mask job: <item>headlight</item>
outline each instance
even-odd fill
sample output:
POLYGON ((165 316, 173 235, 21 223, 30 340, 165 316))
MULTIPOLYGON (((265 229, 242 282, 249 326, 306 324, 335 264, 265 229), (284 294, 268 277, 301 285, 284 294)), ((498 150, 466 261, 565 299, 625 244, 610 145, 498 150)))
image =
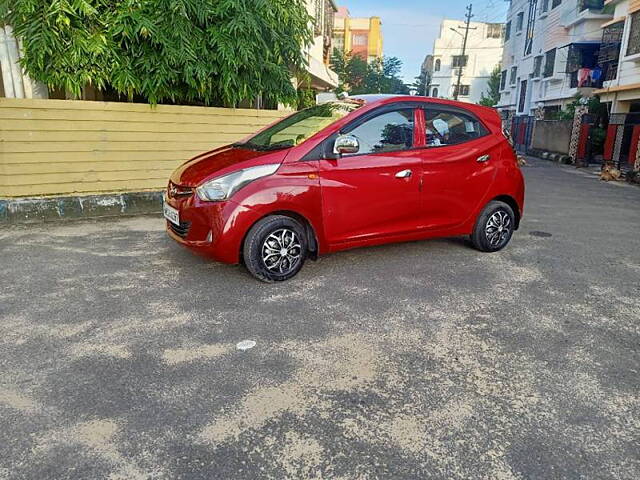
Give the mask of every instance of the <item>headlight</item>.
POLYGON ((196 192, 201 201, 220 201, 228 199, 237 191, 249 183, 257 179, 274 174, 281 164, 267 164, 248 168, 231 173, 224 176, 213 179, 196 188, 196 192))

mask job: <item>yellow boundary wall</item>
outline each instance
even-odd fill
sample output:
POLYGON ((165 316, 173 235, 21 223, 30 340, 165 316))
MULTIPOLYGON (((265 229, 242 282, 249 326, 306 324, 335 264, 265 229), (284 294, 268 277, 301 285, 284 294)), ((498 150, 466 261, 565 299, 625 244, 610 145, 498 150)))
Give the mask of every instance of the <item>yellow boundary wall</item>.
POLYGON ((200 153, 238 140, 283 117, 290 112, 282 111, 160 105, 153 107, 143 104, 62 100, 20 99, 0 98, 0 198, 63 195, 76 195, 157 190, 164 188, 170 174, 179 164, 200 153))

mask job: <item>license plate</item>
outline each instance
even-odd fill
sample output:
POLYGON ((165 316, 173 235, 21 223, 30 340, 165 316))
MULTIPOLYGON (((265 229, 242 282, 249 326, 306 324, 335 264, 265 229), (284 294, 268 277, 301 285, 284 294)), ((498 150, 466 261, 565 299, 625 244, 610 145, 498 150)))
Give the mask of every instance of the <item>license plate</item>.
POLYGON ((180 226, 179 213, 179 211, 166 203, 163 203, 163 209, 164 217, 175 225, 180 226))

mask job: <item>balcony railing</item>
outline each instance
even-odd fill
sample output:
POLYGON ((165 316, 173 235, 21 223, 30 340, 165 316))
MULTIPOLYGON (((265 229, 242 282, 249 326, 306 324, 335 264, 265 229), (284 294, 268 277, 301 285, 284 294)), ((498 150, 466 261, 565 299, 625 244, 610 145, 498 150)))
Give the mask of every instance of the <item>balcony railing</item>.
POLYGON ((601 70, 597 78, 598 79, 593 79, 591 75, 587 74, 580 85, 579 78, 579 71, 570 73, 570 88, 601 88, 603 84, 604 76, 601 70))

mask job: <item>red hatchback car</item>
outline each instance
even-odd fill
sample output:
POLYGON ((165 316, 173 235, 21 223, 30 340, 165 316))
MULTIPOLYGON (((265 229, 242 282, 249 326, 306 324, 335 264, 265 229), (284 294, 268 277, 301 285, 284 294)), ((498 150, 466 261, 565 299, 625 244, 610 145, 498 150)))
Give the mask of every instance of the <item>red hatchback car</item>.
POLYGON ((191 250, 226 263, 244 263, 251 274, 262 281, 284 281, 294 276, 308 259, 326 253, 355 247, 438 237, 469 235, 475 248, 489 253, 504 248, 519 225, 523 210, 524 182, 516 157, 495 110, 481 106, 426 97, 364 95, 299 111, 241 142, 199 155, 179 167, 171 176, 164 206, 168 235, 191 250))

